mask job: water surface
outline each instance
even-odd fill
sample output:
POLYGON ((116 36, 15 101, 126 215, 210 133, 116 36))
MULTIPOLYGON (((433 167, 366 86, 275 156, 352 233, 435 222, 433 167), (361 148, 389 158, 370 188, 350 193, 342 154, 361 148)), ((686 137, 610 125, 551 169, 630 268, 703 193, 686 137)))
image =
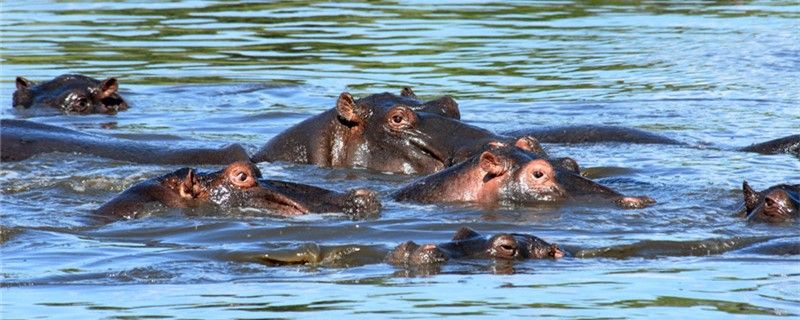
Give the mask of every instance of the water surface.
MULTIPOLYGON (((458 100, 464 121, 494 130, 573 124, 620 125, 648 130, 685 142, 688 146, 606 144, 546 146, 552 154, 574 157, 584 167, 610 168, 599 181, 625 193, 651 195, 659 204, 643 210, 621 210, 608 206, 580 205, 485 212, 472 208, 399 204, 386 199, 381 216, 355 221, 337 214, 286 218, 250 211, 195 212, 157 208, 147 218, 96 226, 88 217, 90 211, 134 183, 178 169, 172 166, 143 165, 73 154, 46 154, 21 162, 0 164, 0 216, 2 220, 2 318, 374 318, 538 316, 572 318, 718 318, 795 317, 800 315, 800 227, 796 225, 750 225, 734 216, 744 178, 759 190, 783 182, 800 183, 800 160, 787 155, 767 156, 731 151, 738 147, 800 132, 800 3, 795 1, 667 2, 569 1, 532 4, 527 2, 387 1, 337 3, 306 1, 263 3, 242 2, 176 1, 166 3, 25 1, 3 4, 0 19, 0 94, 9 102, 2 110, 2 118, 21 118, 90 132, 119 135, 156 134, 178 137, 174 143, 199 144, 243 143, 252 151, 289 126, 329 108, 342 90, 359 96, 411 87, 424 99, 448 93, 458 100), (464 224, 482 232, 527 232, 560 244, 576 254, 570 258, 509 264, 489 261, 464 261, 426 270, 404 270, 382 263, 386 251, 404 241, 443 242, 464 224), (117 77, 132 109, 115 116, 67 116, 13 111, 10 106, 14 75, 41 81, 68 72, 117 77), (311 264, 274 267, 263 254, 319 257, 311 264)), ((339 189, 371 187, 385 195, 411 178, 349 169, 327 169, 284 163, 260 163, 265 176, 339 189)))

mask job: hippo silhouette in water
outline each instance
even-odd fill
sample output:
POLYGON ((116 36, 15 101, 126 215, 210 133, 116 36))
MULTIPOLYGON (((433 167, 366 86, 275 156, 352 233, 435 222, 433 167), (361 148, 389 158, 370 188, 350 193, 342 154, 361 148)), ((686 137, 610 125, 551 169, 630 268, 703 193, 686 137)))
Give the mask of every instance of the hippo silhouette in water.
POLYGON ((234 163, 219 171, 208 173, 202 173, 190 168, 183 168, 171 173, 136 184, 101 206, 94 213, 101 217, 133 219, 143 214, 147 204, 158 203, 171 208, 185 208, 206 206, 252 208, 263 209, 278 215, 299 215, 311 213, 341 212, 357 216, 377 213, 382 208, 376 192, 368 189, 355 189, 342 193, 307 185, 289 182, 263 179, 257 167, 253 163, 241 161, 234 163))
POLYGON ((419 179, 396 191, 393 196, 396 201, 428 203, 472 203, 482 205, 535 205, 577 199, 600 199, 613 202, 623 208, 642 208, 654 203, 653 199, 645 196, 637 197, 629 197, 581 176, 571 166, 564 166, 542 157, 531 151, 531 141, 536 141, 531 137, 520 139, 513 145, 496 142, 490 143, 489 149, 445 170, 419 179))
POLYGON ((20 108, 42 107, 53 108, 67 114, 112 114, 128 109, 128 104, 117 92, 119 85, 117 79, 112 77, 101 81, 87 76, 74 74, 60 75, 54 79, 37 84, 22 77, 16 77, 16 90, 13 95, 13 107, 20 108))
POLYGON ((789 184, 781 184, 770 187, 763 191, 759 192, 755 190, 745 181, 743 183, 743 192, 744 202, 739 213, 749 221, 758 222, 778 223, 795 220, 800 217, 800 184, 791 185, 789 184))
POLYGON ((387 262, 394 265, 410 267, 432 264, 438 264, 454 259, 490 259, 513 260, 538 259, 557 259, 563 257, 566 253, 557 246, 532 235, 516 233, 500 233, 488 238, 467 227, 462 227, 455 234, 451 241, 437 245, 431 244, 419 245, 412 241, 408 241, 399 245, 387 255, 387 262))
POLYGON ((171 164, 228 164, 235 161, 248 160, 248 154, 241 145, 234 144, 219 148, 181 148, 153 142, 146 142, 120 138, 109 136, 84 133, 60 127, 23 120, 4 119, 0 121, 0 158, 3 162, 20 161, 39 154, 58 152, 73 152, 89 154, 112 159, 142 163, 171 164))

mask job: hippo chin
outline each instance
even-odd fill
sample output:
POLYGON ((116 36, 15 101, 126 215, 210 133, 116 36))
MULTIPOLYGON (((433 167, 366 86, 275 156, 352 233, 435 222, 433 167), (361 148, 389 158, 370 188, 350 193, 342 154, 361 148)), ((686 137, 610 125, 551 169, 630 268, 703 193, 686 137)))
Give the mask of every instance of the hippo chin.
POLYGON ((52 80, 37 84, 22 77, 16 77, 16 90, 13 95, 13 106, 19 108, 44 107, 56 109, 67 114, 113 114, 127 109, 128 105, 118 93, 118 80, 112 77, 101 81, 87 76, 74 74, 67 74, 59 76, 52 80))
POLYGON ((179 148, 153 143, 113 137, 104 135, 88 134, 60 127, 23 120, 4 119, 0 121, 0 160, 4 162, 21 161, 39 154, 58 152, 71 152, 89 154, 111 159, 141 163, 170 164, 228 164, 235 161, 247 160, 249 158, 245 149, 240 145, 234 144, 218 148, 179 148))
POLYGON ((500 233, 488 238, 467 227, 462 227, 455 234, 451 241, 437 245, 431 244, 419 245, 411 241, 401 244, 388 254, 387 261, 391 264, 401 266, 419 266, 431 264, 440 264, 452 259, 487 259, 510 260, 543 259, 559 259, 567 254, 557 246, 532 235, 515 233, 500 233))
POLYGON ((142 214, 146 205, 158 203, 171 208, 185 208, 207 206, 226 208, 251 208, 262 209, 278 215, 299 215, 311 213, 341 212, 351 215, 364 215, 377 213, 382 208, 376 192, 368 189, 355 189, 342 193, 307 185, 275 180, 263 180, 259 169, 252 163, 242 161, 234 163, 219 171, 208 173, 200 173, 190 168, 183 168, 171 173, 136 184, 100 207, 95 212, 98 216, 105 217, 133 219, 142 214))
POLYGON ((744 180, 743 187, 744 204, 739 212, 750 221, 755 222, 780 223, 795 220, 800 217, 800 184, 791 185, 787 184, 781 184, 773 186, 761 192, 756 191, 744 180))
POLYGON ((491 143, 489 149, 441 172, 425 177, 413 182, 394 193, 394 200, 427 203, 472 203, 482 205, 533 205, 564 201, 572 199, 597 198, 611 201, 624 208, 642 208, 656 202, 648 197, 627 197, 609 188, 582 177, 577 172, 577 164, 572 168, 573 161, 566 161, 569 165, 562 165, 541 157, 530 148, 533 138, 528 137, 518 140, 514 146, 498 142, 491 143))
POLYGON ((412 98, 413 93, 405 93, 398 96, 387 94, 374 95, 356 100, 346 91, 337 98, 336 107, 302 122, 278 135, 265 144, 252 158, 253 162, 278 161, 312 164, 327 167, 340 167, 363 168, 385 172, 409 174, 427 174, 438 171, 452 164, 454 154, 463 147, 493 136, 491 132, 465 124, 452 118, 452 113, 457 111, 457 104, 447 97, 424 103, 412 98))

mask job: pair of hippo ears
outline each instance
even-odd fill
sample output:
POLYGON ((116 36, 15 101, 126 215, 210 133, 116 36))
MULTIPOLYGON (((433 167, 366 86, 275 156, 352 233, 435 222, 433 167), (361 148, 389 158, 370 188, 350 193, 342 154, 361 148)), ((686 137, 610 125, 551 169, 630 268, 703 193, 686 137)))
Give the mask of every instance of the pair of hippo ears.
MULTIPOLYGON (((117 92, 118 88, 118 82, 116 78, 110 77, 100 82, 94 89, 99 98, 105 98, 117 92)), ((26 90, 35 85, 35 83, 23 77, 19 76, 16 79, 16 90, 26 90)))
MULTIPOLYGON (((544 156, 544 149, 536 138, 532 136, 524 136, 515 140, 514 146, 520 149, 528 152, 532 152, 539 156, 544 156)), ((509 146, 508 144, 498 141, 492 141, 487 143, 490 149, 495 149, 509 146)))

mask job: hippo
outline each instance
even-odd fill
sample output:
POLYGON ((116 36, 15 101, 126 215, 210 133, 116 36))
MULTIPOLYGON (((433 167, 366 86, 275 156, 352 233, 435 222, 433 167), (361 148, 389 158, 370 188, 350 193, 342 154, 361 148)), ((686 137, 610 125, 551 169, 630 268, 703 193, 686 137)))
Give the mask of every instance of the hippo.
POLYGON ((89 154, 111 159, 142 163, 163 164, 228 164, 232 162, 249 159, 247 152, 241 145, 233 144, 219 148, 178 148, 148 142, 119 138, 110 136, 84 133, 60 127, 24 120, 2 119, 0 123, 0 161, 5 162, 20 161, 39 154, 55 152, 73 152, 89 154))
POLYGON ((739 149, 739 151, 760 153, 769 155, 774 154, 780 154, 784 153, 800 157, 800 134, 796 134, 755 144, 739 149))
POLYGON ((498 142, 490 143, 489 149, 462 162, 440 172, 419 179, 401 188, 392 195, 396 201, 426 203, 472 203, 486 206, 505 205, 537 205, 543 203, 561 202, 569 199, 586 198, 594 198, 608 200, 625 209, 643 208, 656 202, 647 196, 629 197, 581 176, 573 169, 559 165, 530 151, 530 141, 534 138, 519 139, 513 146, 498 142))
POLYGON ((13 94, 13 107, 19 108, 44 107, 55 108, 66 114, 112 114, 128 109, 128 104, 117 92, 119 84, 116 78, 111 77, 101 81, 87 76, 76 74, 66 74, 56 77, 55 79, 37 84, 22 77, 16 77, 16 90, 13 94))
POLYGON ((141 182, 129 188, 94 211, 98 217, 133 219, 142 215, 146 206, 155 203, 172 208, 186 208, 206 206, 229 208, 235 207, 264 209, 274 214, 288 216, 315 213, 340 212, 354 216, 373 214, 378 212, 381 206, 377 193, 368 189, 353 189, 343 193, 297 183, 264 179, 256 166, 249 162, 239 160, 218 171, 203 174, 192 168, 183 168, 167 174, 141 182))
POLYGON ((521 129, 505 132, 502 134, 513 137, 532 136, 542 143, 576 144, 583 143, 616 142, 638 144, 655 144, 678 145, 685 145, 684 143, 673 139, 638 129, 616 126, 594 125, 574 125, 570 126, 562 126, 538 128, 521 129))
POLYGON ((431 244, 419 245, 412 241, 408 241, 399 245, 387 255, 387 262, 394 265, 409 267, 422 266, 432 264, 440 264, 452 259, 486 259, 509 260, 544 259, 557 259, 565 256, 566 252, 562 250, 555 244, 551 244, 533 235, 514 233, 500 233, 488 238, 481 235, 469 227, 462 227, 455 234, 451 241, 437 245, 431 244))
POLYGON ((405 93, 398 96, 387 94, 373 95, 357 100, 346 91, 337 98, 336 107, 308 119, 279 134, 269 141, 250 159, 254 162, 281 161, 318 165, 324 167, 340 167, 363 168, 385 172, 409 174, 430 174, 451 165, 455 154, 469 147, 480 146, 480 140, 496 137, 493 133, 464 123, 440 112, 452 109, 457 111, 457 106, 453 100, 446 97, 420 104, 418 100, 411 98, 412 93, 405 93))
POLYGON ((743 181, 743 192, 744 202, 739 212, 741 216, 752 222, 757 222, 778 223, 795 220, 800 217, 800 184, 783 184, 775 185, 761 192, 756 191, 749 185, 747 181, 743 181))

